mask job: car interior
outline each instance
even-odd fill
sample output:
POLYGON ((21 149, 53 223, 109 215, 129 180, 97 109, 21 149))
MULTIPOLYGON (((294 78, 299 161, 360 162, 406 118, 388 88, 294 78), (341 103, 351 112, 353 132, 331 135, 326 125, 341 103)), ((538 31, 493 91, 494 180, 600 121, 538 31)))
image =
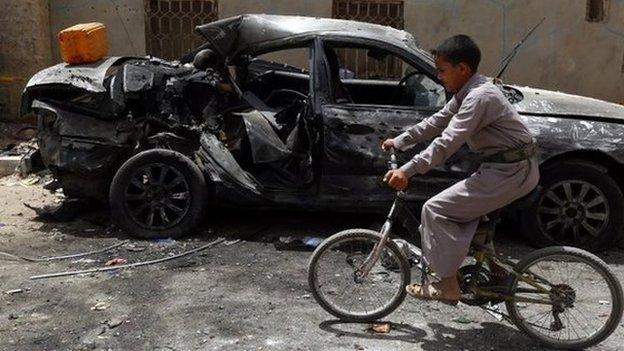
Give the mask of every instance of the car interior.
POLYGON ((443 87, 420 70, 389 51, 377 48, 339 44, 325 44, 325 53, 329 67, 332 94, 334 103, 343 104, 388 105, 424 108, 441 108, 447 100, 443 87), (341 58, 346 61, 342 63, 341 58))

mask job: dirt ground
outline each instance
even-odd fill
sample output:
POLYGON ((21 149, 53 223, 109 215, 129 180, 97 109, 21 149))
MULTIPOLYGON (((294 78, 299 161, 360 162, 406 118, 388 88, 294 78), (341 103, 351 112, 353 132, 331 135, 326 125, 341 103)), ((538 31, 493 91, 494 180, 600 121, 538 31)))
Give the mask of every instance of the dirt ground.
MULTIPOLYGON (((336 231, 351 227, 376 227, 382 218, 378 216, 287 213, 259 213, 213 209, 207 213, 207 223, 192 236, 181 240, 130 241, 115 249, 81 258, 34 263, 13 260, 0 256, 0 350, 407 350, 539 350, 540 346, 520 333, 511 325, 498 321, 481 309, 464 305, 453 307, 407 299, 401 307, 386 319, 393 324, 389 334, 374 334, 367 331, 368 324, 339 322, 320 308, 310 296, 306 281, 306 268, 311 252, 277 250, 271 242, 276 237, 292 235, 327 236, 336 231), (33 275, 103 266, 110 258, 125 258, 129 263, 165 257, 204 245, 217 237, 242 240, 229 246, 222 245, 193 255, 154 265, 110 272, 37 280, 28 279, 33 275), (22 291, 10 294, 5 292, 15 289, 22 291)), ((97 250, 129 239, 126 234, 112 226, 106 209, 92 211, 69 223, 54 223, 37 220, 34 212, 22 204, 40 205, 58 203, 59 197, 42 189, 40 185, 29 185, 12 176, 0 180, 0 250, 28 257, 54 256, 97 250)), ((516 259, 532 250, 514 235, 503 235, 497 238, 499 250, 516 259)), ((624 252, 620 249, 600 254, 624 282, 624 252)), ((621 324, 614 334, 594 350, 624 350, 624 328, 621 324)))

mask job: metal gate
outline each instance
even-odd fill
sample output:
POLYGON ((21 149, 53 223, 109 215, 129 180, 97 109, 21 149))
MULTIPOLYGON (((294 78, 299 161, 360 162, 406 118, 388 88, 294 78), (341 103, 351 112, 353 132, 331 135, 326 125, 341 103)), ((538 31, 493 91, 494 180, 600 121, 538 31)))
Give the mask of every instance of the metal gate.
MULTIPOLYGON (((399 29, 404 29, 404 0, 333 0, 333 17, 339 19, 346 19, 372 23, 390 26, 399 29)), ((379 61, 367 57, 366 50, 358 49, 339 49, 338 54, 343 67, 348 69, 355 73, 355 78, 369 79, 400 78, 402 75, 401 68, 401 63, 397 58, 389 57, 383 60, 379 61)))
POLYGON ((178 59, 205 41, 201 36, 194 31, 195 26, 214 21, 218 19, 218 0, 145 0, 146 22, 146 46, 148 54, 165 59, 178 59))

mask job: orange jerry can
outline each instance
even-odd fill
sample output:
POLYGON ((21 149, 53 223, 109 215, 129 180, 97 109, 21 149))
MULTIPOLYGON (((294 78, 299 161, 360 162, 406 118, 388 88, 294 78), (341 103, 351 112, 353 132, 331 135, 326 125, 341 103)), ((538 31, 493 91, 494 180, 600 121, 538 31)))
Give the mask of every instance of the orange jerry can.
POLYGON ((106 29, 104 24, 95 22, 91 23, 78 24, 60 31, 58 36, 60 51, 63 61, 69 64, 77 64, 95 62, 107 55, 108 47, 106 29))

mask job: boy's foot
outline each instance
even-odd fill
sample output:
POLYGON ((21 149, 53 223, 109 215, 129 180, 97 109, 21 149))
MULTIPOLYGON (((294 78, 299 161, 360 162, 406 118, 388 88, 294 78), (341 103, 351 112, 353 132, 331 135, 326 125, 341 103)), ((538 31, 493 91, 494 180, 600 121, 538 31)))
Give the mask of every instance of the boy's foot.
POLYGON ((432 300, 441 302, 452 306, 457 305, 461 297, 460 293, 445 293, 441 288, 437 286, 433 283, 427 283, 423 285, 415 284, 407 285, 405 288, 408 294, 418 299, 427 300, 432 300))

